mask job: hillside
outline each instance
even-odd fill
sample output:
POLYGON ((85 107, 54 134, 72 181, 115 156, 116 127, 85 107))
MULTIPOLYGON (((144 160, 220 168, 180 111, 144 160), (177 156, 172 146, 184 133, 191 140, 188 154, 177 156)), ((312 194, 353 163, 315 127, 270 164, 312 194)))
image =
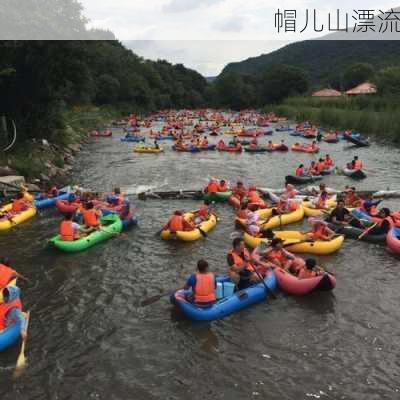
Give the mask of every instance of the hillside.
POLYGON ((327 40, 323 41, 313 40, 293 43, 268 54, 264 54, 257 57, 253 57, 243 61, 229 64, 225 67, 221 74, 232 73, 232 72, 244 75, 253 75, 262 72, 270 66, 280 64, 295 65, 307 71, 312 82, 315 83, 322 81, 328 76, 332 76, 337 71, 342 71, 348 64, 363 62, 369 63, 378 69, 384 67, 400 64, 400 41, 347 41, 327 40))

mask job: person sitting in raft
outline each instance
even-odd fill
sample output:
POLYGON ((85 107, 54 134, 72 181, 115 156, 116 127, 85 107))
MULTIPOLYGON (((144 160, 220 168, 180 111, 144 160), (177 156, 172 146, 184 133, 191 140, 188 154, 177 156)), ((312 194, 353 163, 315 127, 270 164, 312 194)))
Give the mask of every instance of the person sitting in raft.
POLYGON ((285 190, 283 194, 284 197, 288 199, 294 199, 299 193, 296 189, 292 184, 286 184, 285 190))
POLYGON ((246 288, 257 282, 259 279, 257 275, 254 271, 254 265, 253 265, 249 251, 246 248, 244 244, 243 239, 239 238, 235 238, 233 241, 233 247, 230 251, 227 256, 227 262, 229 266, 229 275, 231 279, 237 286, 238 290, 241 290, 246 288))
POLYGON ((237 218, 242 219, 247 219, 248 215, 250 211, 249 209, 248 211, 248 202, 245 200, 241 202, 240 207, 237 212, 236 214, 237 218))
POLYGON ((224 149, 226 147, 225 143, 223 139, 221 139, 218 141, 217 148, 220 149, 224 149))
POLYGON ((363 229, 364 227, 359 220, 354 217, 345 206, 345 200, 341 199, 337 201, 337 205, 335 209, 331 212, 327 220, 327 221, 337 225, 344 225, 342 226, 350 225, 359 228, 363 229))
POLYGON ((233 136, 232 143, 234 145, 236 145, 239 141, 237 136, 235 136, 237 135, 233 136))
POLYGON ((279 238, 274 238, 270 243, 270 248, 266 251, 265 255, 266 259, 275 265, 291 272, 297 275, 298 271, 305 265, 302 259, 294 256, 294 255, 283 248, 283 240, 279 238))
POLYGON ((314 176, 318 175, 318 169, 317 165, 315 161, 312 161, 310 165, 310 166, 307 171, 307 175, 314 176))
POLYGON ((311 208, 325 210, 329 208, 327 203, 328 199, 328 194, 325 190, 321 192, 320 195, 311 201, 311 208))
POLYGON ((351 169, 361 170, 363 168, 363 164, 361 160, 359 160, 358 156, 354 156, 354 160, 353 158, 352 163, 353 168, 351 169))
POLYGON ((325 161, 325 165, 329 168, 334 166, 334 162, 331 158, 329 154, 326 154, 325 161))
POLYGON ((201 143, 201 147, 206 148, 207 148, 209 144, 208 140, 206 136, 205 135, 201 143))
POLYGON ((8 285, 12 281, 20 276, 15 270, 11 268, 11 263, 9 259, 5 257, 1 259, 0 260, 0 289, 2 289, 8 285))
POLYGON ((155 150, 156 149, 160 149, 157 139, 155 139, 153 145, 155 150))
POLYGON ((197 225, 206 220, 210 217, 209 202, 207 201, 205 201, 195 213, 194 216, 193 220, 196 225, 197 225))
POLYGON ((73 221, 73 215, 72 213, 68 213, 64 216, 64 220, 61 222, 60 227, 59 233, 62 241, 72 241, 76 240, 80 238, 80 234, 79 233, 81 229, 80 225, 77 223, 73 221))
POLYGON ((211 178, 207 186, 204 191, 206 193, 215 193, 219 191, 219 185, 217 179, 213 178, 211 178))
POLYGON ((267 150, 274 150, 274 145, 270 139, 267 144, 267 150))
POLYGON ((22 192, 16 195, 12 202, 12 206, 10 210, 11 211, 0 213, 0 218, 10 218, 22 212, 27 210, 29 207, 29 203, 25 200, 24 195, 22 192))
POLYGON ((192 289, 193 295, 193 302, 199 305, 206 306, 213 304, 216 300, 215 290, 217 285, 216 284, 216 279, 215 274, 209 271, 209 266, 208 262, 202 259, 198 261, 197 266, 198 272, 190 276, 187 281, 185 286, 185 290, 192 289))
POLYGON ((94 206, 93 202, 90 201, 85 204, 84 203, 83 214, 83 221, 86 228, 85 230, 86 234, 94 231, 100 227, 100 222, 99 218, 102 214, 101 215, 101 211, 95 209, 94 206))
POLYGON ((306 259, 305 264, 305 265, 300 271, 298 275, 299 280, 300 279, 306 279, 313 278, 320 275, 324 273, 324 271, 321 267, 317 266, 316 260, 312 258, 306 259))
POLYGON ((355 208, 359 207, 362 203, 362 199, 357 195, 355 187, 346 187, 344 191, 345 193, 345 199, 344 197, 345 206, 355 208))
POLYGON ((247 215, 245 225, 246 223, 246 232, 250 234, 252 236, 257 237, 261 236, 260 230, 260 226, 257 223, 259 219, 259 215, 256 213, 249 210, 247 215))
POLYGON ((255 211, 261 208, 266 208, 266 204, 259 194, 256 187, 254 186, 250 186, 249 188, 247 198, 248 196, 248 208, 252 210, 253 211, 255 211))
POLYGON ((366 213, 372 217, 376 217, 378 216, 378 212, 377 207, 382 200, 374 200, 370 194, 365 200, 361 201, 360 210, 366 213))
POLYGON ((0 306, 0 333, 8 327, 16 323, 19 323, 21 328, 21 337, 24 341, 26 338, 26 331, 25 326, 26 320, 22 313, 22 303, 20 299, 20 289, 16 286, 10 285, 6 287, 2 290, 4 302, 0 306))
POLYGON ((310 222, 312 226, 312 231, 308 232, 304 232, 309 240, 314 241, 320 240, 324 241, 328 241, 332 239, 335 235, 336 233, 330 229, 329 230, 328 225, 325 221, 317 219, 311 219, 310 217, 310 222))
POLYGON ((164 227, 163 229, 166 230, 170 230, 170 232, 174 233, 178 231, 191 231, 195 229, 196 227, 192 222, 188 221, 184 218, 183 213, 181 210, 177 210, 168 222, 164 227))
POLYGON ((225 180, 220 180, 219 184, 218 185, 218 192, 228 192, 229 190, 228 186, 225 180))
POLYGON ((382 208, 378 213, 378 218, 380 218, 380 221, 373 225, 374 226, 370 231, 371 234, 375 234, 378 235, 383 234, 387 234, 392 227, 397 225, 396 224, 396 219, 391 216, 391 212, 389 208, 382 208))
POLYGON ((317 143, 316 141, 312 141, 310 148, 312 150, 316 150, 317 148, 317 143))
POLYGON ((246 197, 248 192, 242 181, 238 181, 232 190, 232 194, 241 201, 246 197))
POLYGON ((297 210, 299 206, 295 201, 287 199, 286 195, 282 195, 279 200, 279 201, 276 206, 272 211, 273 211, 272 216, 281 215, 293 212, 297 210))
POLYGON ((321 157, 318 161, 317 168, 318 174, 320 174, 326 170, 327 168, 325 162, 326 161, 322 158, 321 157))
POLYGON ((258 144, 258 141, 256 136, 254 136, 250 143, 250 148, 255 149, 253 148, 257 148, 258 144))
POLYGON ((295 172, 295 176, 299 177, 306 176, 307 176, 307 174, 304 168, 304 164, 300 164, 297 168, 295 172))

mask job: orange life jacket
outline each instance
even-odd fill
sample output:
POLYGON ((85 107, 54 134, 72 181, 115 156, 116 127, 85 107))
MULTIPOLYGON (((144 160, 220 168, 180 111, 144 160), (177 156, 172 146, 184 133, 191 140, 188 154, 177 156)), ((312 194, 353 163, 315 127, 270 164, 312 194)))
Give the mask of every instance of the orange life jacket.
POLYGON ((246 219, 247 217, 247 213, 248 213, 247 209, 240 209, 237 213, 237 217, 240 219, 246 219))
MULTIPOLYGON (((247 261, 233 249, 230 249, 232 250, 228 253, 232 256, 234 263, 235 266, 241 266, 245 263, 246 267, 245 269, 249 271, 253 271, 254 269, 253 265, 249 262, 247 261)), ((246 258, 250 258, 250 256, 249 252, 245 247, 244 252, 244 254, 246 258)))
POLYGON ((299 273, 298 278, 301 279, 307 279, 312 278, 317 276, 317 275, 314 271, 310 270, 307 268, 302 268, 299 273))
POLYGON ((217 182, 210 182, 207 187, 207 192, 210 193, 214 193, 219 191, 218 184, 217 182))
POLYGON ((227 192, 228 190, 228 186, 225 184, 219 184, 218 187, 218 192, 227 192))
POLYGON ((356 206, 359 205, 355 203, 360 202, 361 199, 360 198, 358 195, 352 192, 351 193, 347 193, 345 197, 345 205, 348 206, 356 206))
POLYGON ((73 228, 72 226, 73 222, 68 220, 65 220, 61 222, 60 226, 60 230, 61 240, 66 241, 73 241, 74 239, 74 233, 73 228))
POLYGON ((326 199, 320 196, 319 195, 318 200, 316 204, 316 208, 319 209, 325 209, 327 204, 327 203, 326 199))
POLYGON ((363 164, 361 160, 356 160, 354 164, 354 169, 358 170, 363 168, 363 164))
POLYGON ((197 216, 206 217, 208 213, 208 206, 206 205, 202 205, 199 209, 197 213, 199 215, 197 216))
POLYGON ((304 168, 300 168, 300 167, 296 169, 295 175, 298 176, 302 176, 304 173, 304 168))
POLYGON ((322 161, 317 164, 317 168, 318 172, 321 172, 325 170, 326 169, 326 165, 324 161, 322 161))
POLYGON ((211 302, 216 300, 215 291, 215 277, 213 273, 209 272, 204 274, 200 273, 196 273, 196 284, 194 288, 194 298, 195 302, 200 303, 211 302))
POLYGON ((184 230, 184 225, 183 216, 178 215, 174 215, 170 220, 168 226, 170 231, 175 232, 184 230))
POLYGON ((84 224, 87 226, 92 227, 96 227, 100 225, 100 223, 98 217, 97 212, 95 209, 92 209, 88 210, 83 210, 83 214, 84 224))
POLYGON ((264 203, 264 202, 259 195, 257 191, 253 190, 248 193, 248 197, 249 203, 257 204, 259 205, 263 205, 264 203))
POLYGON ((10 310, 14 308, 22 309, 22 304, 20 299, 18 298, 9 303, 2 303, 0 306, 0 332, 6 328, 6 323, 7 315, 10 310))
POLYGON ((24 211, 26 209, 25 200, 23 199, 17 199, 13 200, 11 211, 17 213, 24 211))
POLYGON ((5 265, 0 263, 0 288, 3 288, 8 285, 9 282, 15 277, 16 277, 16 271, 9 267, 5 265))
POLYGON ((377 206, 373 206, 369 208, 370 209, 365 208, 365 201, 362 201, 361 206, 360 204, 360 209, 371 216, 377 216, 378 212, 377 206))

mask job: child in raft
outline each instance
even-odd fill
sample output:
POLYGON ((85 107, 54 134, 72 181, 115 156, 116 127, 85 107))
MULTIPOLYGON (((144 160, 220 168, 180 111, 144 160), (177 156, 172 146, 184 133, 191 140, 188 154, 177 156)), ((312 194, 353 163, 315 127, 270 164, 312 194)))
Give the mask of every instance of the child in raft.
POLYGON ((312 230, 308 232, 304 232, 308 239, 312 241, 322 240, 323 241, 329 241, 337 234, 329 228, 327 222, 323 220, 312 218, 310 218, 309 221, 310 222, 312 226, 312 230))

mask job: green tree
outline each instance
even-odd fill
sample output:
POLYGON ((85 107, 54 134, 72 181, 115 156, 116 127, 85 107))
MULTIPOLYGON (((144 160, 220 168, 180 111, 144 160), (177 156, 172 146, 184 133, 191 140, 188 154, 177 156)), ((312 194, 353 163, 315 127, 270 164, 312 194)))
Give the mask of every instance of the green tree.
POLYGON ((309 89, 309 81, 305 72, 299 68, 286 65, 277 65, 268 69, 261 77, 260 83, 261 91, 261 97, 260 101, 264 104, 271 103, 277 103, 290 96, 303 94, 309 89))
POLYGON ((120 87, 120 83, 118 79, 114 77, 107 74, 104 74, 99 77, 97 81, 97 85, 98 91, 96 97, 96 101, 101 104, 113 104, 118 100, 120 87))
POLYGON ((379 93, 385 95, 400 96, 400 67, 389 67, 380 71, 377 76, 376 81, 378 88, 379 93))
POLYGON ((360 84, 373 79, 375 71, 372 65, 367 63, 357 63, 349 66, 345 71, 343 75, 343 84, 346 91, 360 84))

